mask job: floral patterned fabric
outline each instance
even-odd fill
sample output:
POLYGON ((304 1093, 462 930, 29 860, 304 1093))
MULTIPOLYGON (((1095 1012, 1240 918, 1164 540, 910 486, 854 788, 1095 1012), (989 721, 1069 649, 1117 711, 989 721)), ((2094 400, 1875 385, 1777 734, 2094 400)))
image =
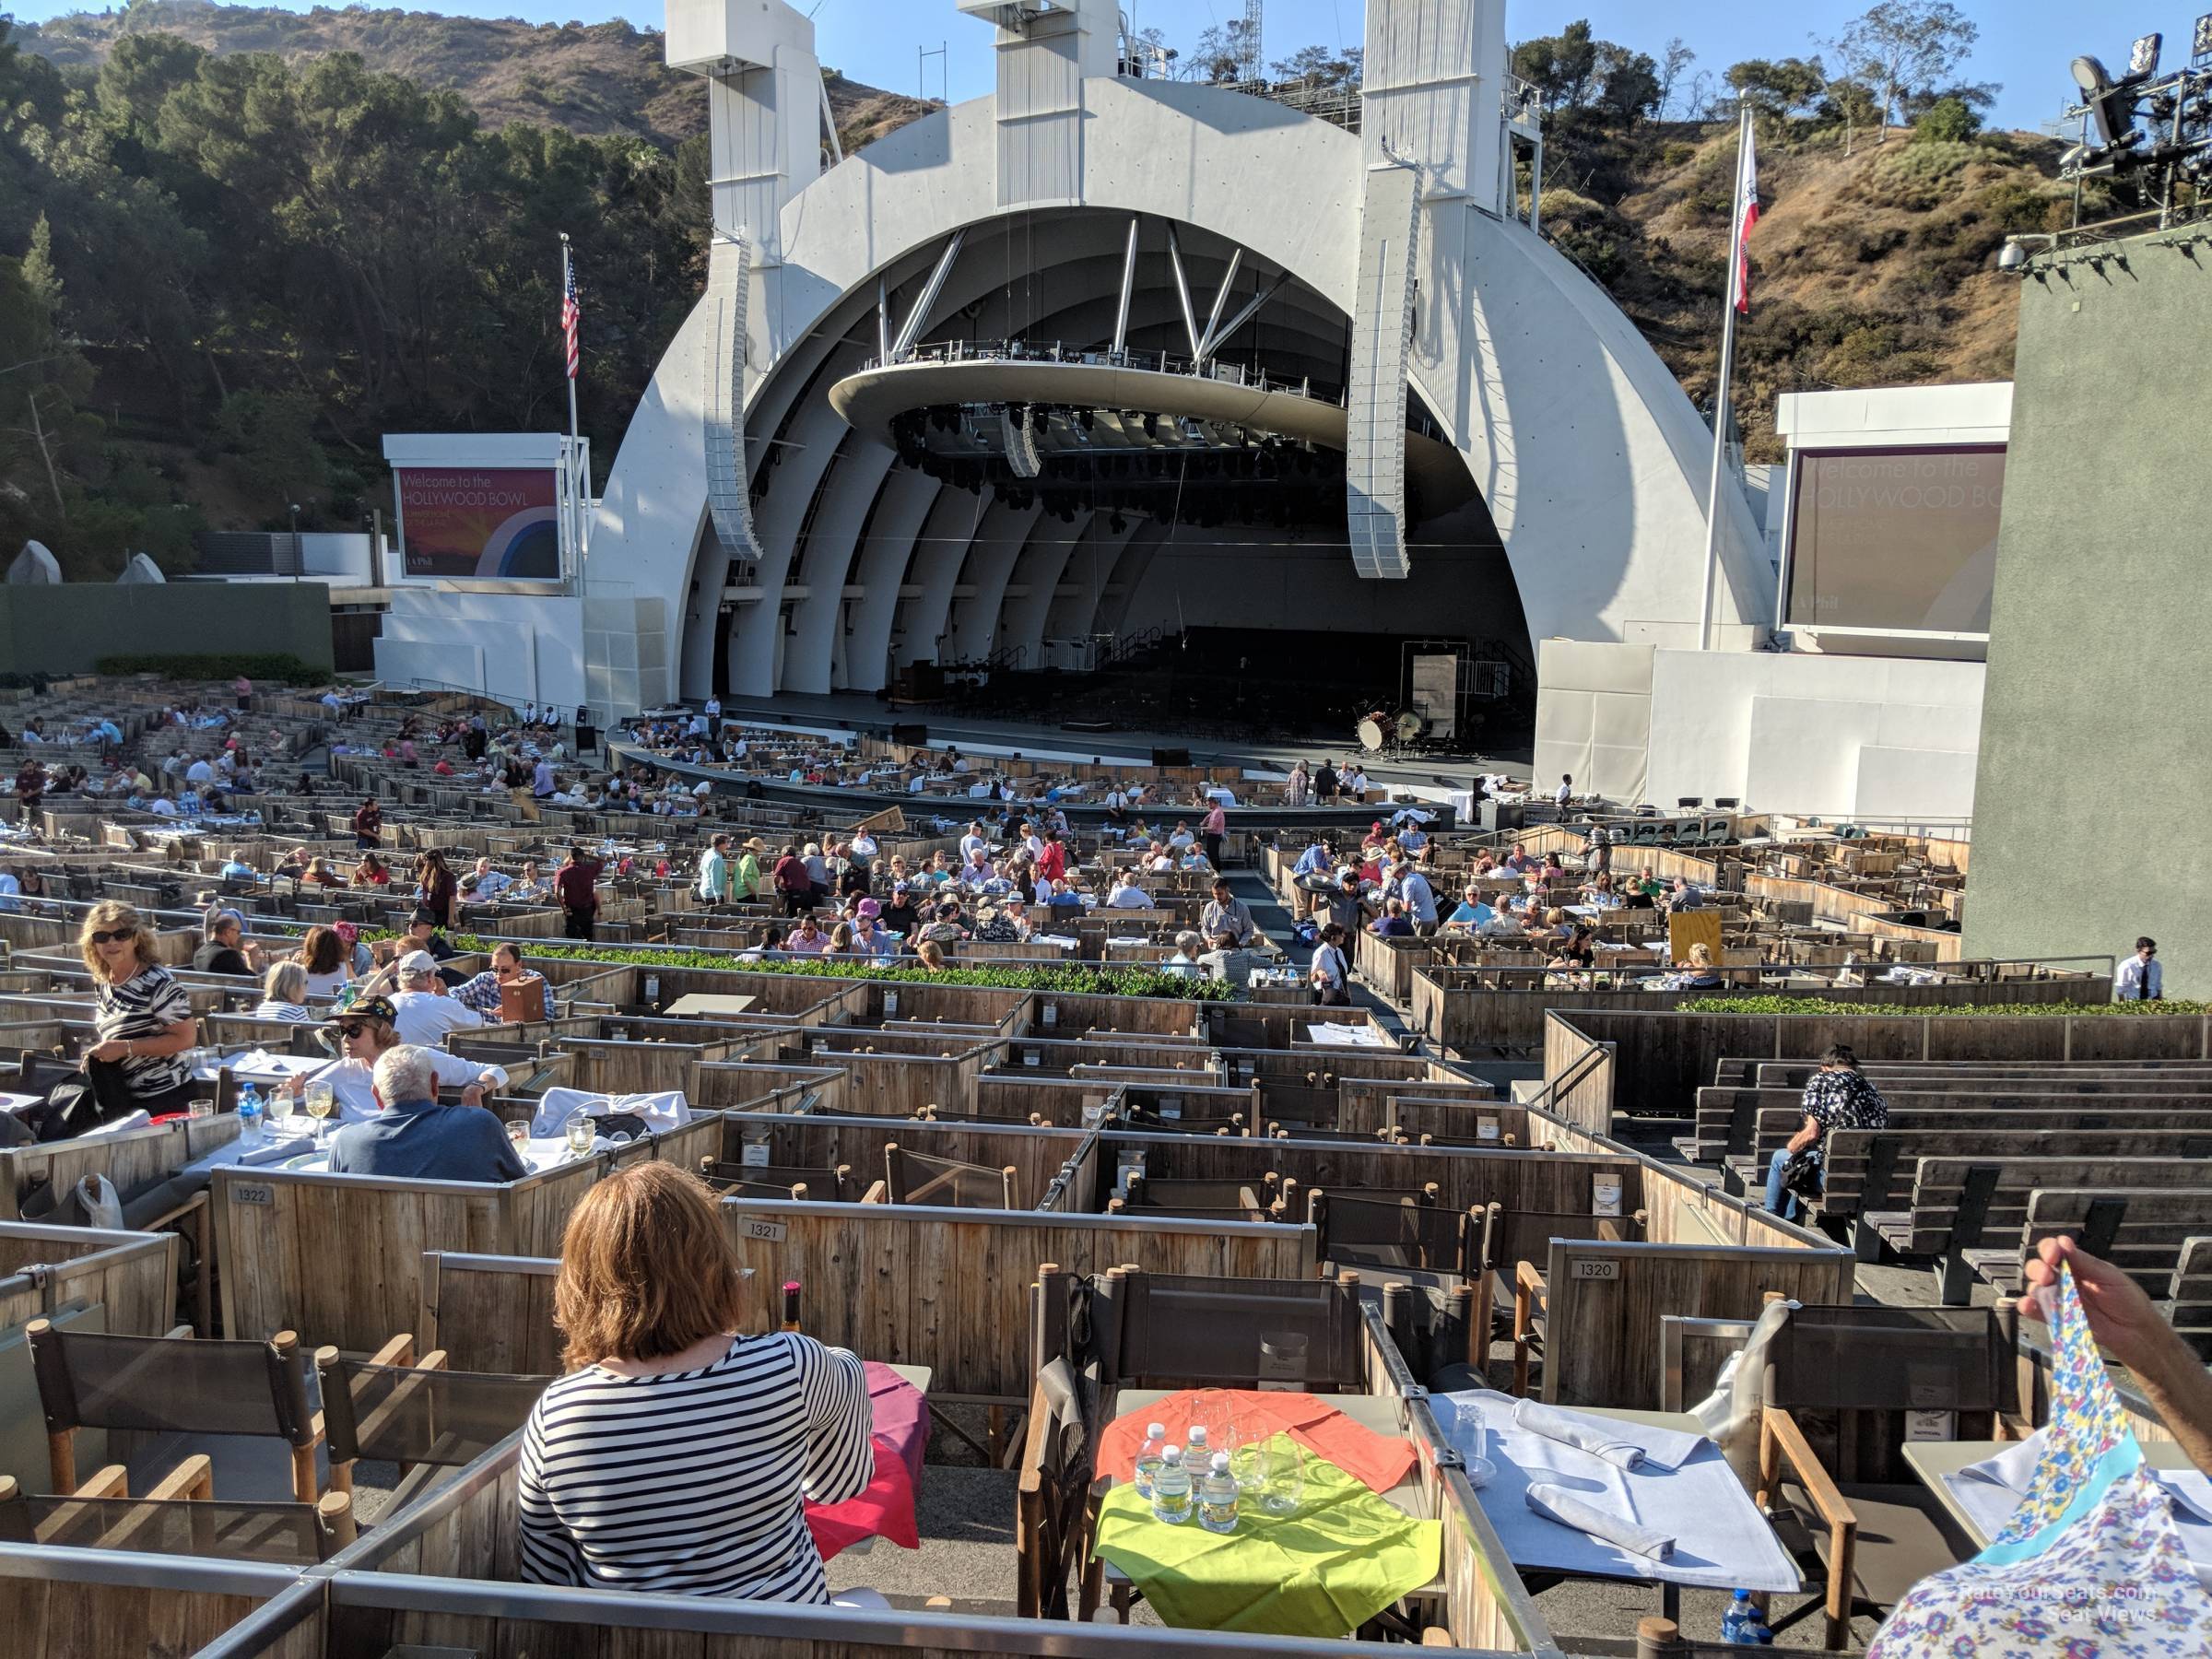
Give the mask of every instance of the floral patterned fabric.
POLYGON ((2089 1331, 2070 1270, 2064 1269, 2048 1308, 2053 1345, 2053 1414, 2045 1451, 2018 1508, 1982 1556, 1923 1581, 1896 1606, 1869 1648, 1868 1659, 2178 1659, 2212 1653, 2212 1603, 2186 1559, 2165 1491, 2148 1473, 2089 1331))

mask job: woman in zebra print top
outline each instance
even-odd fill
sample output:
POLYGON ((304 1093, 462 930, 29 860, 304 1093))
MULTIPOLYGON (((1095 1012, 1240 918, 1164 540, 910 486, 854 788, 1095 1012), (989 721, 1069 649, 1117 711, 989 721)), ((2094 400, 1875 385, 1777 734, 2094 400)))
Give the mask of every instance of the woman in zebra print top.
POLYGON ((153 935, 133 907, 114 900, 102 900, 87 913, 80 931, 80 953, 93 979, 99 1043, 84 1052, 83 1062, 88 1076, 95 1065, 113 1065, 135 1106, 155 1114, 185 1110, 189 1096, 189 1066, 182 1055, 196 1043, 198 1029, 186 991, 157 960, 153 935))
POLYGON ((670 1163, 643 1163, 597 1184, 575 1210, 566 1230, 555 1306, 572 1371, 547 1387, 526 1424, 519 1470, 522 1580, 589 1588, 802 1603, 829 1601, 822 1562, 805 1523, 802 1499, 838 1503, 865 1490, 873 1477, 872 1413, 864 1371, 855 1356, 793 1332, 742 1336, 743 1276, 704 1186, 670 1163))

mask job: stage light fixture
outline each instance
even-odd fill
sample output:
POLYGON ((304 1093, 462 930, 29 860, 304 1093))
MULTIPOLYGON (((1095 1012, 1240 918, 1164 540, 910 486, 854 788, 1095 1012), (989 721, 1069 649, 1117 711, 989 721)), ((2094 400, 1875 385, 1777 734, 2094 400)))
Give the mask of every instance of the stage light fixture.
POLYGON ((2100 60, 2086 54, 2072 61, 2072 74, 2084 97, 2097 148, 2112 149, 2131 143, 2135 135, 2136 112, 2131 88, 2115 82, 2100 60))
POLYGON ((2212 12, 2199 17, 2194 23, 2193 41, 2193 56, 2195 61, 2212 58, 2212 12))
POLYGON ((2152 78, 2157 75, 2162 52, 2162 33, 2154 32, 2137 39, 2131 47, 2130 77, 2152 78))

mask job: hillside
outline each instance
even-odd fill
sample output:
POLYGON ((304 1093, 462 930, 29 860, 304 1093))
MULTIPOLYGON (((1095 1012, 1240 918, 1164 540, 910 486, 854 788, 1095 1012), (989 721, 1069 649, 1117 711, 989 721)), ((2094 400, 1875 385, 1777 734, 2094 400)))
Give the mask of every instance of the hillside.
MULTIPOLYGON (((669 147, 706 129, 706 100, 698 79, 670 71, 662 61, 662 35, 620 22, 559 26, 354 6, 301 13, 197 0, 136 0, 116 11, 71 13, 42 25, 18 24, 17 42, 61 65, 98 66, 124 34, 167 33, 218 54, 271 52, 293 63, 341 52, 358 53, 370 68, 404 76, 427 88, 452 90, 490 127, 523 122, 559 126, 583 135, 626 135, 669 147)), ((931 104, 835 77, 829 87, 842 141, 851 148, 927 112, 931 104)))
MULTIPOLYGON (((190 0, 135 0, 0 35, 0 360, 40 370, 0 378, 0 547, 37 535, 75 572, 112 572, 132 549, 182 565, 199 527, 272 528, 356 525, 382 494, 377 433, 409 430, 542 430, 559 421, 559 232, 570 232, 586 311, 579 406, 602 475, 661 355, 701 288, 708 214, 704 87, 665 69, 659 35, 620 23, 559 27, 366 8, 294 13, 190 0)), ((2010 372, 2018 294, 1994 263, 2005 234, 2065 223, 2053 145, 2024 135, 1897 131, 1846 156, 1839 124, 1773 116, 1759 130, 1764 209, 1735 402, 1751 460, 1775 460, 1774 397, 1784 391, 2001 377, 2010 372)), ((1625 308, 1696 401, 1712 397, 1735 159, 1735 124, 1671 123, 1573 104, 1550 116, 1544 206, 1551 237, 1625 308)), ((848 153, 934 106, 833 77, 830 96, 848 153)))
MULTIPOLYGON (((2013 371, 2018 282, 1994 268, 2006 235, 2065 224, 2066 193, 2054 180, 2058 146, 2030 135, 1986 134, 1966 141, 1931 141, 1900 130, 1875 145, 1863 131, 1847 157, 1840 129, 1762 122, 1759 138, 1762 219, 1753 237, 1753 310, 1740 335, 1735 405, 1753 460, 1781 459, 1772 433, 1775 397, 1783 392, 2007 378, 2013 371)), ((1648 123, 1624 133, 1570 124, 1547 149, 1546 229, 1622 305, 1700 406, 1710 402, 1717 364, 1736 141, 1733 126, 1648 123)))

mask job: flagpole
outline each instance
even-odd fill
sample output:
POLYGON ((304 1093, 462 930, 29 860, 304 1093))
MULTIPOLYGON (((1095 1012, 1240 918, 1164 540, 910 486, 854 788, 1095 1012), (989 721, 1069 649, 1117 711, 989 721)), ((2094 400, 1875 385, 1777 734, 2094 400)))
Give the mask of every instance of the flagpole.
MULTIPOLYGON (((570 441, 567 488, 570 499, 568 544, 571 592, 577 584, 581 562, 581 535, 583 510, 575 475, 579 441, 576 373, 570 372, 564 353, 564 373, 567 382, 570 441)), ((571 249, 569 234, 561 231, 562 278, 560 290, 565 303, 572 281, 571 249)))
POLYGON ((1752 107, 1747 94, 1739 101, 1739 153, 1729 233, 1728 279, 1724 298, 1724 324, 1714 408, 1713 452, 1709 487, 1705 554, 1700 618, 1699 650, 1712 649, 1713 595, 1719 556, 1722 489, 1729 418, 1742 258, 1746 256, 1742 246, 1746 159, 1751 141, 1752 107))

